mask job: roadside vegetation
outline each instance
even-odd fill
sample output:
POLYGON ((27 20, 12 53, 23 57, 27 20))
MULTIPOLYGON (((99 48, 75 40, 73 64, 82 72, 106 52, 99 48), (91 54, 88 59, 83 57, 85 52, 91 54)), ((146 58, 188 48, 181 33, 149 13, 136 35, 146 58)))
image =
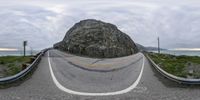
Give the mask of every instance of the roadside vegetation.
POLYGON ((31 57, 29 56, 25 57, 19 56, 2 56, 4 57, 0 57, 0 77, 4 77, 14 75, 18 73, 24 69, 25 69, 27 65, 26 64, 26 63, 30 63, 31 61, 31 57))
POLYGON ((147 54, 152 58, 153 61, 157 64, 164 70, 167 72, 176 76, 187 78, 192 78, 199 79, 200 77, 200 57, 196 56, 177 56, 166 54, 151 53, 147 54))

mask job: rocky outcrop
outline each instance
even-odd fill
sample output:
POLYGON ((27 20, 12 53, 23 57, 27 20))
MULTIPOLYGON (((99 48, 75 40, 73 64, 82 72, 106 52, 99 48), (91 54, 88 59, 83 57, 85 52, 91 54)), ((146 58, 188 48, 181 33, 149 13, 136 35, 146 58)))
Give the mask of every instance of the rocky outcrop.
POLYGON ((135 44, 128 35, 127 35, 119 30, 118 29, 116 26, 109 23, 104 23, 106 22, 99 21, 92 19, 87 19, 89 20, 84 20, 77 23, 66 33, 66 35, 62 41, 54 45, 54 49, 55 48, 65 51, 75 54, 85 55, 85 56, 101 58, 105 58, 118 57, 127 56, 135 53, 138 52, 137 48, 135 44))

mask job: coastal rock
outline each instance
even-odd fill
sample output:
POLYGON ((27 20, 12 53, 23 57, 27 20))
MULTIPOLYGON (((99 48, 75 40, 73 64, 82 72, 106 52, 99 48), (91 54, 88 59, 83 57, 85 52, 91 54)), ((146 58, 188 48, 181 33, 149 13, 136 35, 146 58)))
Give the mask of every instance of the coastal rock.
POLYGON ((77 23, 67 32, 64 38, 61 42, 55 44, 54 47, 63 51, 66 51, 70 53, 88 56, 90 57, 105 58, 119 57, 126 56, 139 52, 135 44, 128 35, 127 35, 119 30, 115 25, 92 19, 87 19, 89 20, 84 20, 77 23))

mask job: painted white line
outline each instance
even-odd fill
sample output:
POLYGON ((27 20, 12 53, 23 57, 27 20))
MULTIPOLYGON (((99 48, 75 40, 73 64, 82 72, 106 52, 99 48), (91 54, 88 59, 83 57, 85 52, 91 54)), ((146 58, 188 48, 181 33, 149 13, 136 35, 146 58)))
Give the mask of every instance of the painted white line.
POLYGON ((142 76, 143 71, 144 67, 144 61, 145 63, 144 54, 143 57, 143 61, 141 71, 136 81, 129 87, 123 90, 112 92, 100 93, 96 93, 80 92, 71 90, 66 88, 58 82, 58 81, 55 76, 52 68, 50 59, 49 54, 49 50, 48 53, 48 62, 51 75, 54 82, 57 87, 61 90, 70 94, 78 95, 87 96, 103 96, 116 95, 123 94, 129 92, 137 86, 142 76))

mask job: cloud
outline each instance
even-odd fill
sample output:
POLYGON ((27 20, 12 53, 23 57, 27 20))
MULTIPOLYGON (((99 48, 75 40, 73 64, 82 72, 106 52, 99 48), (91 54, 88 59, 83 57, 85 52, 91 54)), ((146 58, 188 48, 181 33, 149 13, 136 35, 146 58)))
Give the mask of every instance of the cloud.
POLYGON ((56 14, 47 10, 37 7, 30 7, 29 10, 25 9, 23 9, 27 7, 15 7, 17 8, 12 8, 0 14, 0 23, 1 21, 0 28, 1 28, 0 33, 0 46, 3 47, 13 47, 20 48, 22 45, 22 41, 24 40, 28 40, 29 42, 29 46, 31 46, 34 48, 44 48, 51 45, 48 43, 53 43, 53 36, 51 33, 51 22, 47 22, 49 21, 44 17, 47 16, 56 16, 56 14))
POLYGON ((148 1, 150 0, 132 1, 128 0, 124 1, 120 0, 116 1, 112 0, 108 1, 104 0, 98 1, 91 0, 81 1, 77 0, 73 1, 68 1, 62 0, 58 1, 52 0, 45 1, 37 0, 29 2, 24 1, 22 4, 16 3, 7 3, 12 1, 2 1, 0 6, 1 10, 0 15, 0 47, 15 47, 20 48, 23 40, 28 40, 31 47, 38 49, 40 49, 51 46, 56 42, 62 40, 64 36, 68 29, 81 20, 86 19, 96 19, 111 23, 117 25, 119 29, 128 34, 134 41, 146 46, 156 46, 157 42, 157 36, 159 36, 161 40, 161 46, 164 48, 200 48, 200 41, 198 38, 200 35, 200 30, 198 26, 200 25, 199 13, 200 9, 199 2, 194 0, 189 1, 185 0, 180 1, 180 0, 159 1, 155 0, 151 0, 152 2, 148 1))

